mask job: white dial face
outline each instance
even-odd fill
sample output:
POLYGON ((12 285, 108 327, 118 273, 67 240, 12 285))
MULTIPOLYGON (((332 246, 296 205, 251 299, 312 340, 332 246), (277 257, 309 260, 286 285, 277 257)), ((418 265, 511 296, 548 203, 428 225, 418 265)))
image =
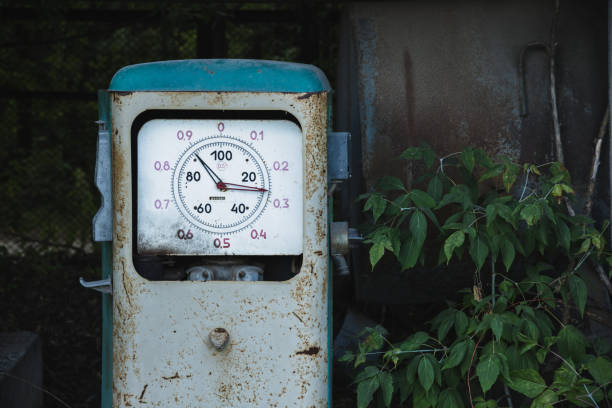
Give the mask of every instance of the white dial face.
POLYGON ((206 255, 293 255, 302 253, 302 172, 302 137, 300 129, 295 123, 284 120, 211 120, 155 119, 144 124, 137 135, 137 251, 141 254, 206 255))
POLYGON ((265 209, 270 191, 269 175, 264 160, 252 147, 238 140, 224 137, 206 138, 188 148, 180 159, 174 171, 173 182, 174 198, 182 215, 196 226, 205 231, 227 233, 238 231, 251 224, 265 209))

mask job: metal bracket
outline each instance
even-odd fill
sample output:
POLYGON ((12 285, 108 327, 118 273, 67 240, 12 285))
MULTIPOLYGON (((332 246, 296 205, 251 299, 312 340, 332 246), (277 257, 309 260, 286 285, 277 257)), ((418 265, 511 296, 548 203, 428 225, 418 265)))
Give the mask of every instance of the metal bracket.
POLYGON ((98 132, 98 138, 95 173, 95 183, 102 196, 102 203, 100 208, 93 218, 93 238, 95 242, 108 241, 112 241, 112 208, 111 157, 111 135, 104 121, 96 121, 99 127, 98 132))
POLYGON ((91 289, 107 294, 112 294, 112 282, 110 277, 102 280, 93 281, 87 282, 82 277, 78 279, 80 283, 83 287, 91 289))
POLYGON ((350 178, 351 176, 349 161, 349 146, 351 134, 348 132, 328 132, 327 143, 328 183, 340 183, 350 178))

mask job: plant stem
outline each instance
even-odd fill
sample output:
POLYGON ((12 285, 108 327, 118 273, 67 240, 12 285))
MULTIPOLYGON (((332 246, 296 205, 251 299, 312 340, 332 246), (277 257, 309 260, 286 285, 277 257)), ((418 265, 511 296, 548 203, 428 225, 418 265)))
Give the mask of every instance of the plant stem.
POLYGON ((593 202, 593 198, 595 187, 598 169, 600 162, 600 157, 603 140, 607 126, 610 120, 610 106, 609 103, 600 126, 598 135, 595 141, 595 149, 592 162, 590 178, 587 190, 585 207, 584 211, 585 215, 590 216, 593 202))
POLYGON ((491 282, 492 287, 491 289, 492 303, 493 308, 495 305, 495 282, 496 278, 495 267, 495 263, 492 256, 490 257, 491 261, 491 276, 492 284, 491 282))

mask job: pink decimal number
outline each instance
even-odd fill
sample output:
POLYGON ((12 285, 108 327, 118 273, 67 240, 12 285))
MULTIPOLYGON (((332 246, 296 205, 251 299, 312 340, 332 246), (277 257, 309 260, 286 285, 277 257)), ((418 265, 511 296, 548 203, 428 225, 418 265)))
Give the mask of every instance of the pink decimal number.
POLYGON ((177 232, 177 237, 182 240, 189 240, 193 238, 193 234, 189 229, 185 232, 183 229, 179 229, 177 232))
POLYGON ((283 199, 274 199, 273 202, 273 206, 276 208, 289 208, 289 199, 285 198, 281 198, 283 199))
POLYGON ((230 242, 229 238, 225 238, 221 239, 219 238, 215 238, 213 242, 214 247, 217 248, 229 248, 230 246, 230 242))
POLYGON ((253 140, 263 140, 264 138, 264 134, 263 130, 258 133, 256 130, 254 130, 250 132, 250 139, 253 140))
POLYGON ((223 122, 219 122, 217 128, 219 132, 223 132, 224 130, 224 124, 223 122))
POLYGON ((164 161, 163 163, 160 161, 155 161, 154 164, 154 169, 158 171, 162 171, 162 170, 166 171, 170 170, 171 167, 168 161, 164 161))
POLYGON ((157 199, 154 201, 154 205, 156 209, 167 209, 169 204, 170 199, 166 199, 160 200, 161 199, 157 199))
POLYGON ((274 161, 273 164, 273 169, 276 171, 288 171, 289 169, 288 162, 286 161, 278 162, 280 161, 274 161))
POLYGON ((185 131, 179 130, 177 133, 177 139, 183 141, 181 140, 185 140, 189 141, 193 135, 193 133, 191 130, 187 130, 185 131))
POLYGON ((263 230, 259 230, 259 233, 256 229, 252 229, 254 230, 251 230, 250 235, 253 240, 260 239, 267 239, 266 232, 263 230))

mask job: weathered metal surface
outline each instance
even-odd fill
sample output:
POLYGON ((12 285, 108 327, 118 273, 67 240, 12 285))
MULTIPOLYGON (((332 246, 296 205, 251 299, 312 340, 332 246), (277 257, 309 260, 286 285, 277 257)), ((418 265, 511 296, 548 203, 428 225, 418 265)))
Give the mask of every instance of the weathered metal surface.
POLYGON ((110 131, 107 127, 110 124, 103 120, 97 122, 99 127, 98 134, 98 139, 96 156, 95 177, 95 184, 101 194, 102 202, 100 208, 93 218, 93 237, 95 242, 112 241, 112 193, 111 170, 111 157, 112 143, 110 131))
POLYGON ((328 132, 328 150, 327 154, 328 160, 328 180, 333 183, 339 183, 346 180, 350 177, 349 158, 349 149, 350 133, 346 132, 328 132))
POLYGON ((334 222, 330 223, 330 255, 346 255, 349 251, 349 226, 348 222, 341 221, 339 222, 334 222))
POLYGON ((86 282, 82 277, 79 279, 79 283, 85 288, 88 288, 106 294, 112 294, 112 282, 110 277, 100 280, 86 282))
MULTIPOLYGON (((110 294, 102 293, 102 322, 101 367, 101 408, 110 408, 112 403, 112 298, 110 294)), ((108 92, 104 90, 98 90, 98 103, 99 121, 105 121, 107 130, 112 133, 112 127, 110 101, 110 96, 108 92)), ((101 279, 112 278, 112 243, 110 240, 101 242, 101 279)))
POLYGON ((115 92, 113 96, 113 193, 115 209, 114 230, 113 276, 114 322, 113 407, 148 405, 161 407, 294 406, 298 407, 327 406, 328 397, 327 267, 326 148, 327 93, 163 92, 115 92), (172 109, 178 106, 186 110, 286 110, 301 123, 305 161, 303 206, 304 242, 301 272, 285 282, 183 281, 148 281, 137 273, 132 262, 133 236, 132 200, 136 193, 132 190, 131 125, 137 115, 148 109, 172 109), (221 352, 211 345, 207 336, 214 328, 224 328, 229 334, 229 343, 221 352))
MULTIPOLYGON (((391 160, 406 147, 423 141, 432 145, 442 154, 455 152, 468 145, 482 147, 492 154, 504 154, 521 161, 544 162, 553 158, 552 136, 547 57, 543 54, 528 54, 526 58, 526 86, 529 96, 529 115, 521 119, 518 64, 521 49, 533 41, 548 41, 555 2, 526 0, 493 2, 475 0, 467 1, 356 3, 348 7, 345 27, 353 41, 354 53, 351 58, 357 66, 361 132, 350 128, 347 119, 339 130, 349 130, 356 136, 360 133, 363 152, 363 173, 368 187, 380 176, 391 172, 410 180, 410 170, 404 162, 391 160)), ((562 0, 558 32, 558 98, 567 165, 577 180, 585 180, 592 151, 591 143, 605 109, 606 96, 601 85, 606 83, 605 38, 600 31, 606 27, 604 2, 594 2, 588 5, 562 0)), ((339 108, 341 118, 350 108, 345 102, 339 108)))
POLYGON ((163 61, 133 65, 125 67, 118 71, 113 78, 109 87, 109 91, 220 91, 261 92, 311 92, 330 91, 331 87, 324 73, 315 66, 298 63, 245 59, 200 59, 196 60, 185 60, 163 61))
MULTIPOLYGON (((433 146, 440 155, 450 154, 470 145, 483 148, 492 155, 503 154, 520 161, 544 163, 554 159, 553 130, 550 102, 548 57, 544 53, 528 52, 525 59, 526 69, 525 87, 528 93, 529 116, 520 116, 519 63, 520 52, 529 42, 549 42, 554 1, 498 1, 472 0, 459 2, 444 0, 434 2, 421 1, 401 2, 359 2, 348 5, 342 18, 336 128, 351 132, 353 139, 353 179, 342 207, 354 226, 361 221, 360 203, 354 204, 357 195, 373 187, 376 179, 383 175, 395 175, 412 185, 412 169, 407 161, 394 159, 407 147, 425 142, 433 146)), ((592 144, 607 103, 606 36, 607 15, 604 1, 584 3, 561 0, 557 39, 557 94, 566 164, 580 193, 585 186, 593 152, 592 144)), ((368 275, 367 281, 357 280, 358 296, 379 301, 389 299, 387 290, 375 295, 372 288, 394 287, 398 289, 393 301, 404 302, 422 297, 419 287, 432 284, 424 281, 426 275, 437 276, 435 272, 391 277, 393 284, 375 283, 371 280, 383 279, 385 274, 368 275)), ((603 177, 598 185, 599 217, 608 217, 609 187, 603 177)), ((356 255, 352 262, 363 272, 369 271, 368 261, 356 255)), ((436 293, 442 298, 454 288, 450 287, 436 293)), ((462 283, 453 275, 454 284, 464 286, 470 278, 462 283)))

